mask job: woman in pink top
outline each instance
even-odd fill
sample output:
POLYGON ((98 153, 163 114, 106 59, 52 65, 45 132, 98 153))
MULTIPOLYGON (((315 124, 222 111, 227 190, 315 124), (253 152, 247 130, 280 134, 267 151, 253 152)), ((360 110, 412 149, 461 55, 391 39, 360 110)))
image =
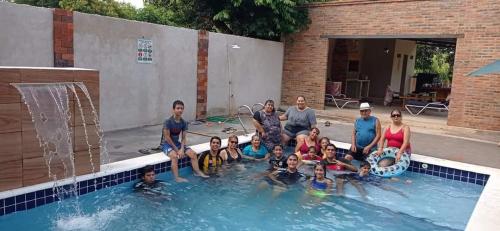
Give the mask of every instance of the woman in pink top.
POLYGON ((385 130, 384 134, 381 138, 378 145, 378 149, 376 155, 382 155, 384 144, 387 139, 387 147, 391 147, 400 148, 396 155, 396 159, 384 159, 379 162, 379 166, 389 166, 400 160, 401 156, 404 152, 411 155, 410 138, 410 127, 402 122, 402 115, 400 110, 394 109, 391 113, 392 122, 385 130))
POLYGON ((310 131, 308 136, 302 139, 297 138, 297 144, 295 149, 295 153, 300 152, 301 155, 307 154, 310 146, 315 146, 316 150, 320 150, 319 138, 318 137, 320 133, 319 129, 315 127, 310 131))

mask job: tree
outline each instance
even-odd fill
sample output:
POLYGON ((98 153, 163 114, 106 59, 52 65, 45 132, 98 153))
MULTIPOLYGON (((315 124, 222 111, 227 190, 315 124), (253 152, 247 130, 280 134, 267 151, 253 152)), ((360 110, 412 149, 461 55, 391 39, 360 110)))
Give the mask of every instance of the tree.
POLYGON ((431 68, 433 72, 437 74, 442 82, 448 82, 450 79, 450 65, 448 62, 448 56, 450 56, 446 53, 438 53, 433 55, 432 60, 431 68))
POLYGON ((244 36, 268 39, 279 40, 282 34, 288 34, 297 32, 306 27, 309 22, 307 8, 302 6, 310 0, 199 0, 195 1, 191 0, 149 0, 148 3, 161 7, 172 9, 179 18, 178 23, 187 27, 237 35, 244 36))
POLYGON ((36 6, 40 7, 53 8, 59 8, 59 0, 13 0, 13 2, 20 4, 24 4, 36 6))

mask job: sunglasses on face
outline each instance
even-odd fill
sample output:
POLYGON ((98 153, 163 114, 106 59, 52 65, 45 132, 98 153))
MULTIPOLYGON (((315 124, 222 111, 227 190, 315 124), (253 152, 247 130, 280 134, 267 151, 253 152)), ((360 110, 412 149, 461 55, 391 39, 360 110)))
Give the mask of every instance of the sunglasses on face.
POLYGON ((391 117, 395 118, 396 117, 401 117, 401 114, 392 114, 391 117))
POLYGON ((325 149, 328 151, 335 151, 335 149, 325 149))
POLYGON ((230 143, 235 144, 239 143, 237 142, 239 141, 230 141, 230 143))

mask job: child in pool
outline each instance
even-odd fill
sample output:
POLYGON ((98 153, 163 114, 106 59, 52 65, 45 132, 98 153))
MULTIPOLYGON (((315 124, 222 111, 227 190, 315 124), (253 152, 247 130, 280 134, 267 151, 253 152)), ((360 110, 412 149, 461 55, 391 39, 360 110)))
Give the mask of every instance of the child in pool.
POLYGON ((358 172, 358 173, 353 175, 348 178, 349 182, 356 188, 361 195, 362 197, 366 199, 367 193, 366 189, 361 185, 367 183, 380 188, 384 190, 393 192, 398 194, 404 197, 407 197, 407 195, 400 191, 387 185, 383 184, 383 179, 380 177, 374 176, 369 174, 371 166, 369 162, 364 161, 360 163, 360 168, 358 172))
POLYGON ((314 167, 314 177, 308 181, 308 193, 314 196, 321 197, 323 197, 327 195, 332 190, 333 182, 330 178, 326 178, 326 166, 322 163, 317 163, 314 167))

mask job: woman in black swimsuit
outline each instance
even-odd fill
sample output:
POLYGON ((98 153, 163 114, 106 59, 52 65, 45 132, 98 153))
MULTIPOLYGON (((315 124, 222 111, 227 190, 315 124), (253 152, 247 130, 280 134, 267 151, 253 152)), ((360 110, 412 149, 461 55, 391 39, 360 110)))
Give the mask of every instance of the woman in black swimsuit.
POLYGON ((241 151, 238 147, 238 137, 233 134, 229 136, 228 141, 228 146, 220 152, 220 155, 224 162, 228 164, 235 162, 240 162, 242 159, 241 151))

